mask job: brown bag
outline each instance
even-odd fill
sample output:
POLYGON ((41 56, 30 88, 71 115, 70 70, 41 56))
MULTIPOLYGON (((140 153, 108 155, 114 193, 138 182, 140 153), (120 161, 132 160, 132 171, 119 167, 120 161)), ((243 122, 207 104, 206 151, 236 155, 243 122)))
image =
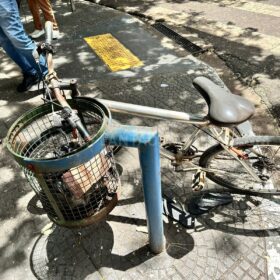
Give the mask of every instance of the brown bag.
POLYGON ((100 154, 96 155, 93 159, 83 164, 69 170, 62 175, 62 179, 64 183, 67 187, 76 200, 80 198, 92 187, 92 185, 97 183, 106 173, 111 166, 111 162, 106 158, 106 150, 103 150, 100 154))

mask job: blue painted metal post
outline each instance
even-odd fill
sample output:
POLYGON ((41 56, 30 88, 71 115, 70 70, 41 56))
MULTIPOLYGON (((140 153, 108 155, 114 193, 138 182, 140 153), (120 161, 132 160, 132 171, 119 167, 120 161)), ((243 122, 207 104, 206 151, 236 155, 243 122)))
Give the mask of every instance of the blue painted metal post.
POLYGON ((141 163, 143 185, 143 189, 147 216, 148 230, 150 232, 149 239, 150 245, 154 253, 158 253, 164 250, 164 241, 162 238, 163 234, 162 207, 161 178, 160 169, 160 157, 159 138, 157 133, 151 140, 151 142, 147 144, 140 144, 139 149, 140 165, 141 163))
POLYGON ((143 187, 149 236, 149 240, 151 251, 155 253, 161 253, 165 248, 165 240, 163 232, 162 207, 161 181, 160 170, 160 155, 159 138, 157 130, 145 127, 125 126, 118 126, 116 127, 111 127, 106 133, 106 142, 112 145, 118 145, 130 147, 138 147, 139 149, 140 164, 142 169, 143 187))

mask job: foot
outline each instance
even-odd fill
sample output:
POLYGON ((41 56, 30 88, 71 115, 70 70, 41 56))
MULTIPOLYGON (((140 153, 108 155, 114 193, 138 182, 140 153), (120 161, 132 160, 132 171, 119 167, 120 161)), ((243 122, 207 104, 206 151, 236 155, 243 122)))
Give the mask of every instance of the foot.
POLYGON ((35 29, 34 32, 33 32, 29 34, 31 38, 35 39, 40 37, 41 36, 45 33, 44 29, 41 30, 35 29))
POLYGON ((36 75, 24 74, 23 81, 18 85, 17 90, 19 92, 24 92, 30 89, 31 87, 39 82, 39 78, 38 75, 36 75))
POLYGON ((52 40, 53 38, 54 40, 59 38, 59 34, 60 36, 59 31, 60 30, 53 30, 52 36, 52 40))

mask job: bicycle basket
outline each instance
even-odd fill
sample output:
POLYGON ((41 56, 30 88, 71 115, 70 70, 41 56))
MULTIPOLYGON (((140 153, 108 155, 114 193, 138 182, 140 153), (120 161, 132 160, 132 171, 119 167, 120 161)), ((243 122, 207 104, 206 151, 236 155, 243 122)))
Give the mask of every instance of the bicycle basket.
POLYGON ((29 111, 18 119, 11 127, 6 138, 7 147, 22 168, 31 186, 39 198, 44 209, 51 220, 60 225, 68 227, 83 226, 90 224, 104 218, 113 209, 117 202, 117 192, 120 186, 119 176, 110 147, 105 146, 104 135, 111 118, 110 113, 106 107, 94 99, 80 97, 68 100, 72 109, 77 111, 79 117, 91 136, 91 140, 87 143, 79 136, 74 136, 74 130, 60 116, 61 107, 48 103, 29 111))

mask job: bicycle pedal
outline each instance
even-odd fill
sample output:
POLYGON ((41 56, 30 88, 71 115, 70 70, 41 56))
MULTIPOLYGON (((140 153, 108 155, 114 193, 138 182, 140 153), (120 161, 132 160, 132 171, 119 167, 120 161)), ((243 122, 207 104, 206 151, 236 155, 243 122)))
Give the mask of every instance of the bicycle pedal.
POLYGON ((206 172, 199 169, 193 176, 192 179, 192 187, 193 191, 197 191, 196 192, 200 191, 204 188, 206 179, 206 172))

